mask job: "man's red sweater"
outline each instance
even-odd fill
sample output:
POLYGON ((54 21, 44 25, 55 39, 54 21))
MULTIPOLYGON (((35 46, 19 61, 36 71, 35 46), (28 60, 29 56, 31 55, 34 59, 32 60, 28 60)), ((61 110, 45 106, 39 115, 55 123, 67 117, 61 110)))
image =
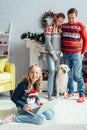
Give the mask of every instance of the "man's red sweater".
POLYGON ((85 26, 80 22, 77 22, 73 24, 65 23, 64 23, 62 27, 63 27, 62 30, 63 28, 62 41, 62 52, 64 52, 70 54, 77 53, 78 52, 85 53, 87 48, 87 34, 85 26))

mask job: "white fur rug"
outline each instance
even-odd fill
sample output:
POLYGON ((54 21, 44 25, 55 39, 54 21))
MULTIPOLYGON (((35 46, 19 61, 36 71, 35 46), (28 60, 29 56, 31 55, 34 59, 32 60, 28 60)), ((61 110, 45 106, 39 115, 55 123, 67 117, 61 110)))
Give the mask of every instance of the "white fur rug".
MULTIPOLYGON (((29 123, 12 123, 5 125, 0 125, 0 130, 2 129, 5 130, 32 130, 30 129, 35 130, 49 130, 47 129, 54 130, 59 130, 57 129, 62 130, 87 130, 87 97, 86 100, 84 103, 77 103, 76 101, 78 97, 78 94, 75 94, 75 96, 69 99, 64 99, 64 97, 60 97, 57 102, 57 104, 56 104, 54 109, 55 113, 55 116, 53 120, 49 121, 48 120, 45 124, 41 125, 37 125, 29 123)), ((2 120, 7 116, 14 113, 17 113, 17 110, 15 106, 10 100, 11 99, 7 100, 1 100, 0 98, 0 119, 2 120)), ((42 100, 46 101, 47 99, 47 95, 44 94, 41 98, 42 98, 42 100)))

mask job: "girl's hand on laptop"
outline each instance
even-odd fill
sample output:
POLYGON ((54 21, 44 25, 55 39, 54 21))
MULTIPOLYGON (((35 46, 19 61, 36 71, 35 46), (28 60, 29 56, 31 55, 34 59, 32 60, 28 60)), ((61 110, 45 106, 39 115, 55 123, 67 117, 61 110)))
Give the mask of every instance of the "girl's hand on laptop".
POLYGON ((24 111, 25 110, 32 110, 32 107, 30 105, 26 104, 23 106, 24 111))
POLYGON ((44 103, 42 101, 38 100, 37 103, 39 106, 43 105, 44 103))

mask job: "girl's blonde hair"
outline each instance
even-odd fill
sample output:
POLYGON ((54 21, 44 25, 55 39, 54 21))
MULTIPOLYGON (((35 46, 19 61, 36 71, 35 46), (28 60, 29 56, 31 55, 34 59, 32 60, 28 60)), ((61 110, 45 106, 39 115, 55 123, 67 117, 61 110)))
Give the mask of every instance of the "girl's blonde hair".
POLYGON ((20 80, 20 82, 27 81, 28 83, 28 89, 31 90, 33 86, 31 85, 33 85, 31 80, 29 76, 30 73, 32 68, 34 67, 38 67, 39 71, 39 78, 36 82, 36 86, 37 84, 40 92, 42 89, 42 80, 43 80, 42 76, 42 72, 40 67, 36 64, 35 64, 31 66, 30 66, 28 70, 28 74, 20 80))

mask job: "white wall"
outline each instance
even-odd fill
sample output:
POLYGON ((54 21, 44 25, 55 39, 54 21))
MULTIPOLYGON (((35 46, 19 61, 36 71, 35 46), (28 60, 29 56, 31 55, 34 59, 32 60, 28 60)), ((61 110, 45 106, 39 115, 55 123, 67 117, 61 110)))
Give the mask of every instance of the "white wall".
MULTIPOLYGON (((78 20, 82 22, 87 26, 87 14, 86 16, 87 8, 87 0, 0 0, 0 31, 6 31, 7 27, 9 23, 9 21, 12 21, 12 34, 11 39, 10 56, 10 62, 14 62, 16 66, 16 82, 25 74, 28 68, 29 59, 28 54, 28 49, 26 49, 25 41, 23 40, 21 40, 20 36, 22 33, 30 31, 31 32, 43 32, 43 30, 41 27, 40 20, 43 13, 50 10, 56 13, 59 12, 64 12, 66 16, 66 14, 68 9, 72 8, 73 7, 77 8, 78 12, 79 12, 78 19, 78 20)), ((66 17, 66 19, 65 22, 67 19, 66 17)))

